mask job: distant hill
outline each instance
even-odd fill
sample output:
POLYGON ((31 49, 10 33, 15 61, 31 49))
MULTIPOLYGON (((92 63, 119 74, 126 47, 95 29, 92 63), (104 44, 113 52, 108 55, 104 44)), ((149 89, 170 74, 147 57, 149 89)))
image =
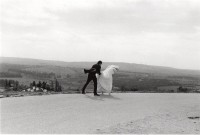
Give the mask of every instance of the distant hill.
MULTIPOLYGON (((200 77, 200 70, 194 70, 178 69, 169 67, 155 66, 139 64, 131 63, 113 62, 103 62, 102 69, 104 69, 109 65, 116 65, 120 66, 120 71, 133 72, 142 73, 155 74, 171 76, 189 76, 200 77)), ((65 62, 61 61, 45 60, 34 59, 24 58, 5 57, 4 57, 0 57, 0 63, 16 64, 23 65, 50 65, 63 67, 78 68, 89 68, 96 62, 65 62)))
MULTIPOLYGON (((56 77, 60 85, 61 84, 63 91, 75 93, 81 89, 87 79, 87 75, 83 73, 83 68, 90 68, 95 62, 69 62, 45 60, 34 59, 22 58, 0 57, 0 86, 4 86, 6 79, 17 81, 25 87, 29 87, 29 86, 33 81, 37 82, 41 81, 45 81, 50 84, 56 77)), ((120 91, 124 92, 128 91, 135 92, 135 91, 142 92, 166 92, 177 91, 177 88, 181 86, 188 87, 188 86, 193 89, 186 89, 191 92, 200 86, 200 70, 189 70, 177 69, 168 67, 154 66, 139 64, 132 63, 112 62, 103 62, 102 69, 104 69, 109 65, 117 65, 120 67, 120 71, 113 75, 113 90, 118 92, 120 91)), ((91 92, 93 91, 93 87, 92 83, 88 86, 87 90, 91 92)))

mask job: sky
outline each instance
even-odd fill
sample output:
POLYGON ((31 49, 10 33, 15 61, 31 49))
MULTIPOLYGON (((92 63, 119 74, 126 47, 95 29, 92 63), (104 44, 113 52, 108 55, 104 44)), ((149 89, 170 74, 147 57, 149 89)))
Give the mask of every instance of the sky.
POLYGON ((42 59, 48 60, 71 61, 96 61, 101 60, 104 62, 124 62, 142 64, 171 67, 185 69, 195 69, 200 70, 200 0, 1 0, 0 23, 1 21, 0 34, 0 54, 4 57, 16 57, 42 59))

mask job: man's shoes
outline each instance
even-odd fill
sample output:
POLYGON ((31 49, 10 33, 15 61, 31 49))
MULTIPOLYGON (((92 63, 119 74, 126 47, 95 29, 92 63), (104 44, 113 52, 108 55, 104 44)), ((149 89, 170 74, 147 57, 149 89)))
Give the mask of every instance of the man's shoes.
POLYGON ((94 94, 94 96, 101 96, 98 94, 94 94))

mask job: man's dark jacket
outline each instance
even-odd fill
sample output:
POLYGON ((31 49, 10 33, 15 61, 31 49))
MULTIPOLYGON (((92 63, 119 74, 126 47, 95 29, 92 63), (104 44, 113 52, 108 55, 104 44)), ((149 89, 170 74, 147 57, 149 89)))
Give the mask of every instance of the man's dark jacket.
POLYGON ((84 72, 87 73, 92 74, 96 74, 96 73, 100 75, 101 73, 100 74, 101 68, 101 66, 97 64, 94 64, 90 70, 88 70, 84 69, 84 72))

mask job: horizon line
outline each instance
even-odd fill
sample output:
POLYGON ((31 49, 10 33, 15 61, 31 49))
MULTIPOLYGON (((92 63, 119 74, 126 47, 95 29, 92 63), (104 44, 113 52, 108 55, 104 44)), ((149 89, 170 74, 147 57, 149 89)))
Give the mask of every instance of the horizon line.
MULTIPOLYGON (((113 62, 109 61, 103 61, 103 63, 119 63, 130 64, 134 64, 148 66, 160 67, 167 68, 182 70, 187 70, 200 71, 200 69, 191 69, 179 68, 167 66, 153 65, 146 64, 142 64, 130 62, 121 62, 119 61, 115 62, 111 61, 113 62)), ((95 63, 95 61, 68 61, 58 60, 54 59, 56 60, 52 59, 41 59, 35 58, 21 57, 16 57, 4 56, 0 56, 0 58, 9 58, 24 59, 29 59, 36 60, 51 61, 64 62, 68 63, 72 62, 71 63, 75 62, 73 63, 84 62, 90 63, 93 62, 95 63)), ((97 59, 96 63, 98 61, 97 59)))

